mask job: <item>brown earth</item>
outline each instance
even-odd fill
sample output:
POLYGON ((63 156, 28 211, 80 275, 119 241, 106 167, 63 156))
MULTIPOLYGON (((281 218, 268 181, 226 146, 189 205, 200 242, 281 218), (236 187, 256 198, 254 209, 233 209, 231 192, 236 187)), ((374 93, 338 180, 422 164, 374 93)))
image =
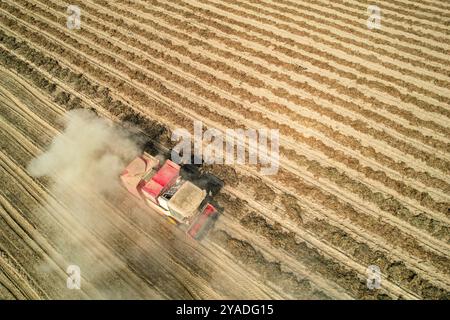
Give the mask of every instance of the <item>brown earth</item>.
POLYGON ((244 298, 305 299, 450 299, 450 60, 450 33, 447 27, 450 7, 436 1, 378 1, 383 14, 381 30, 366 28, 368 1, 273 1, 269 0, 127 1, 0 0, 0 101, 1 115, 0 299, 109 298, 191 299, 244 298), (202 120, 206 128, 274 128, 280 130, 280 169, 276 175, 262 176, 259 166, 204 165, 201 169, 222 179, 226 185, 215 198, 224 211, 206 238, 198 243, 187 238, 184 233, 120 190, 112 197, 76 184, 55 191, 60 177, 34 177, 28 164, 48 149, 53 139, 65 131, 61 119, 69 110, 90 109, 101 118, 110 119, 119 126, 137 128, 136 141, 157 141, 158 151, 172 148, 171 133, 182 126, 192 133, 194 120, 202 120), (66 268, 73 263, 80 266, 82 273, 82 290, 68 290, 66 268), (66 27, 68 5, 78 5, 82 13, 80 30, 71 30, 66 27), (368 266, 377 265, 382 273, 381 289, 372 290, 366 285, 368 266))

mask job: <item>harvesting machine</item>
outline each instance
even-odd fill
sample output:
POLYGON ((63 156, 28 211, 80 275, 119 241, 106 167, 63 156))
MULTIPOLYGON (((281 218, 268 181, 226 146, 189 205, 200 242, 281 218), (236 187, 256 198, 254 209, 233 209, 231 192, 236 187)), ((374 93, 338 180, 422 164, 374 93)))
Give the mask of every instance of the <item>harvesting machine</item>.
POLYGON ((181 166, 167 159, 162 165, 158 159, 145 152, 142 155, 137 157, 128 165, 120 176, 122 183, 129 192, 140 199, 144 200, 149 206, 175 224, 180 226, 190 236, 195 239, 201 238, 206 232, 217 217, 218 212, 214 205, 209 202, 210 196, 206 190, 201 188, 192 182, 184 178, 180 174, 181 166))

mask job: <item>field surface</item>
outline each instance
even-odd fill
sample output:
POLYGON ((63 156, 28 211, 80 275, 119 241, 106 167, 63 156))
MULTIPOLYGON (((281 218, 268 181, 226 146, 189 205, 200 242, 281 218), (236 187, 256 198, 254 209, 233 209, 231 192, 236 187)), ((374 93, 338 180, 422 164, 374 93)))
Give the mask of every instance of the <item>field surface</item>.
POLYGON ((0 0, 0 299, 122 298, 182 299, 450 299, 450 4, 446 1, 377 0, 382 14, 381 29, 369 29, 366 24, 370 1, 222 0, 132 0, 0 0), (224 131, 228 128, 280 129, 280 166, 277 174, 264 176, 256 165, 209 165, 201 169, 220 177, 225 184, 216 199, 224 211, 205 239, 199 242, 188 239, 182 231, 121 190, 111 197, 84 185, 70 184, 56 189, 58 177, 35 177, 29 170, 30 161, 43 154, 65 129, 62 116, 74 109, 87 109, 119 125, 131 122, 148 141, 156 141, 161 148, 172 148, 171 134, 177 127, 193 131, 193 120, 201 120, 205 127, 224 131), (67 289, 67 266, 75 264, 81 268, 82 284, 80 291, 67 289), (67 6, 76 4, 81 10, 81 29, 67 28, 67 6), (382 275, 379 289, 367 287, 368 266, 378 266, 382 275))

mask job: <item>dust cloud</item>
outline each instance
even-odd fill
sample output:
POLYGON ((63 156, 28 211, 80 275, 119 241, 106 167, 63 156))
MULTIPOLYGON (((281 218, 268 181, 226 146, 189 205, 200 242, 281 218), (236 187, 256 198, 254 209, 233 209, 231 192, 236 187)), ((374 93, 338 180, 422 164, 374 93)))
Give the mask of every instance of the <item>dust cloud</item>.
POLYGON ((93 112, 79 109, 67 113, 64 118, 65 128, 63 133, 55 137, 47 152, 32 161, 28 169, 32 176, 37 177, 48 176, 56 182, 54 187, 58 190, 64 189, 68 186, 76 186, 84 190, 106 195, 113 195, 119 186, 118 176, 128 161, 138 155, 140 151, 137 143, 130 138, 130 131, 121 128, 109 121, 98 117, 93 112))
POLYGON ((83 288, 87 293, 98 297, 111 298, 135 297, 135 293, 126 291, 128 278, 124 274, 128 266, 123 260, 119 260, 110 249, 112 244, 115 250, 129 251, 129 244, 120 240, 121 226, 127 224, 116 217, 123 203, 125 192, 120 185, 119 175, 127 164, 141 152, 139 139, 137 142, 132 129, 124 129, 106 119, 101 118, 91 111, 79 109, 66 113, 62 120, 65 128, 59 135, 55 136, 47 151, 31 161, 27 169, 33 177, 46 179, 49 192, 47 203, 37 210, 44 216, 51 216, 65 224, 66 228, 55 228, 46 232, 67 265, 53 267, 53 275, 49 265, 38 265, 35 269, 50 273, 48 277, 55 277, 55 285, 61 295, 69 298, 76 294, 66 288, 66 279, 59 279, 70 265, 80 266, 83 288))

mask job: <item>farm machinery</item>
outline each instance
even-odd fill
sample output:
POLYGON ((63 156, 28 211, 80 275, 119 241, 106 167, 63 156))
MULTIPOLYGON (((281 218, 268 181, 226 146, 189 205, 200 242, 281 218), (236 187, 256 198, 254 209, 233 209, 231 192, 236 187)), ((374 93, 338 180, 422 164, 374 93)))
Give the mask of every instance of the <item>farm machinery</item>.
POLYGON ((122 183, 128 191, 136 197, 144 201, 152 208, 167 219, 170 222, 177 225, 186 231, 189 236, 197 240, 203 236, 216 220, 218 215, 218 211, 214 205, 210 202, 212 193, 200 187, 181 175, 181 166, 167 159, 161 166, 160 160, 145 152, 133 160, 125 169, 120 176, 122 183))

